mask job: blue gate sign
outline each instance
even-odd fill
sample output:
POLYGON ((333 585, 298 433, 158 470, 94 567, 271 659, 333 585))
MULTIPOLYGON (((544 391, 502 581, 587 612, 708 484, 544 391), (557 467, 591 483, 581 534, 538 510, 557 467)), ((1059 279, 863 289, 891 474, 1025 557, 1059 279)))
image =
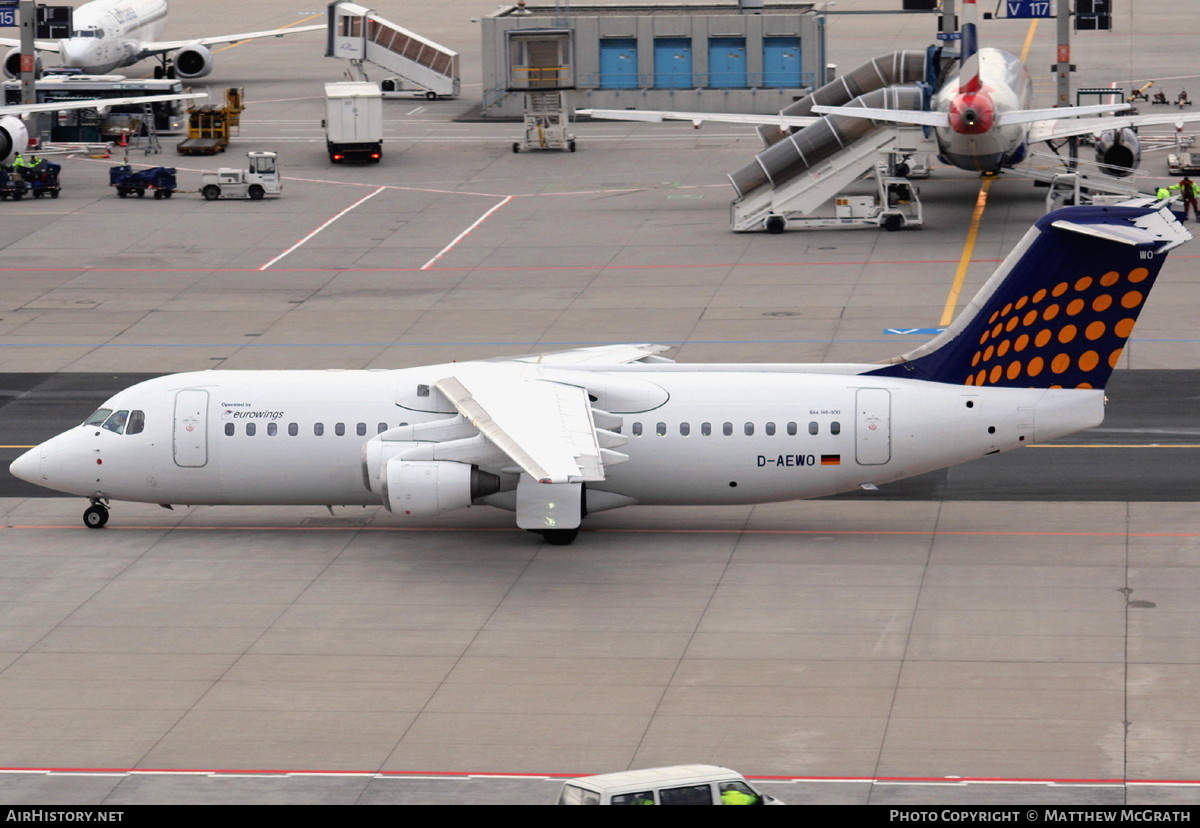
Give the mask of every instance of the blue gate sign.
POLYGON ((17 14, 17 8, 15 4, 0 4, 0 27, 18 27, 17 14))
POLYGON ((1053 4, 1048 0, 1006 0, 1006 18, 1048 18, 1053 16, 1052 11, 1053 4))

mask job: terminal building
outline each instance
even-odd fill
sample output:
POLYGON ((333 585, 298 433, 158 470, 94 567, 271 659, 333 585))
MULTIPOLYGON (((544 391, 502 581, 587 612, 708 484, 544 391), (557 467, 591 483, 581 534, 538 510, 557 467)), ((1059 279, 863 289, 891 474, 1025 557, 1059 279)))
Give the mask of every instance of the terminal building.
POLYGON ((723 2, 676 2, 585 5, 568 2, 506 5, 482 20, 483 93, 482 116, 502 118, 522 117, 527 92, 565 90, 574 108, 635 108, 767 114, 777 112, 825 82, 825 19, 814 3, 727 0, 723 2))

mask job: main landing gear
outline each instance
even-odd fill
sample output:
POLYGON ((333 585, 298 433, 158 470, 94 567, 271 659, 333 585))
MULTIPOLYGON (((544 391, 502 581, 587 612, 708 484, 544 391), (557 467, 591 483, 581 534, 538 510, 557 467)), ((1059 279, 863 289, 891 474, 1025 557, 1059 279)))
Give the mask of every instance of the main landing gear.
POLYGON ((98 529, 102 528, 107 524, 109 517, 109 511, 107 507, 101 504, 98 499, 92 499, 92 505, 83 513, 83 521, 85 526, 90 529, 98 529))
POLYGON ((580 531, 579 527, 572 529, 530 530, 535 534, 541 535, 548 544, 553 545, 569 545, 575 541, 580 531))

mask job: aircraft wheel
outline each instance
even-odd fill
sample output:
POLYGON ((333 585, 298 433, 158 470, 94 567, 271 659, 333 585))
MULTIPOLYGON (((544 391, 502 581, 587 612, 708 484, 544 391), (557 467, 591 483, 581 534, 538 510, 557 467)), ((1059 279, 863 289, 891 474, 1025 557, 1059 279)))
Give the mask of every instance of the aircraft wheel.
POLYGON ((86 510, 83 515, 83 522, 86 527, 92 529, 98 529, 102 528, 107 524, 109 517, 109 512, 107 508, 99 504, 94 504, 86 510))
POLYGON ((210 201, 218 199, 220 195, 220 188, 215 185, 208 185, 203 188, 201 192, 204 198, 210 201))
POLYGON ((165 72, 163 66, 156 66, 153 70, 153 75, 154 79, 163 79, 165 72))
POLYGON ((248 197, 252 200, 262 200, 265 194, 264 188, 260 185, 255 184, 250 186, 248 189, 248 197))
POLYGON ((783 216, 773 215, 768 217, 765 223, 765 229, 768 234, 779 234, 783 233, 786 227, 786 221, 783 216))
POLYGON ((575 541, 579 533, 579 527, 572 529, 536 530, 536 534, 542 535, 546 542, 551 545, 557 545, 562 546, 569 545, 575 541))

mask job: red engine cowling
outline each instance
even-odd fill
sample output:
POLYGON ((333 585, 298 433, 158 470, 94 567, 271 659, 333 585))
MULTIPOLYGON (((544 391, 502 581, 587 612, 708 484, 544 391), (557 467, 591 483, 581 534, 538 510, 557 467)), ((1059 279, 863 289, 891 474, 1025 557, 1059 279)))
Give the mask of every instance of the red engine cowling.
POLYGON ((182 48, 177 52, 173 62, 175 76, 180 78, 189 79, 204 77, 211 73, 213 66, 213 59, 211 51, 207 47, 197 44, 193 44, 182 48))
POLYGON ((1101 166, 1102 171, 1110 175, 1121 177, 1129 176, 1140 163, 1140 143, 1136 133, 1130 127, 1117 130, 1107 130, 1101 134, 1095 145, 1096 160, 1101 166))
POLYGON ((25 151, 29 145, 29 138, 27 129, 23 121, 13 116, 2 116, 0 120, 0 164, 10 164, 17 153, 25 151))

